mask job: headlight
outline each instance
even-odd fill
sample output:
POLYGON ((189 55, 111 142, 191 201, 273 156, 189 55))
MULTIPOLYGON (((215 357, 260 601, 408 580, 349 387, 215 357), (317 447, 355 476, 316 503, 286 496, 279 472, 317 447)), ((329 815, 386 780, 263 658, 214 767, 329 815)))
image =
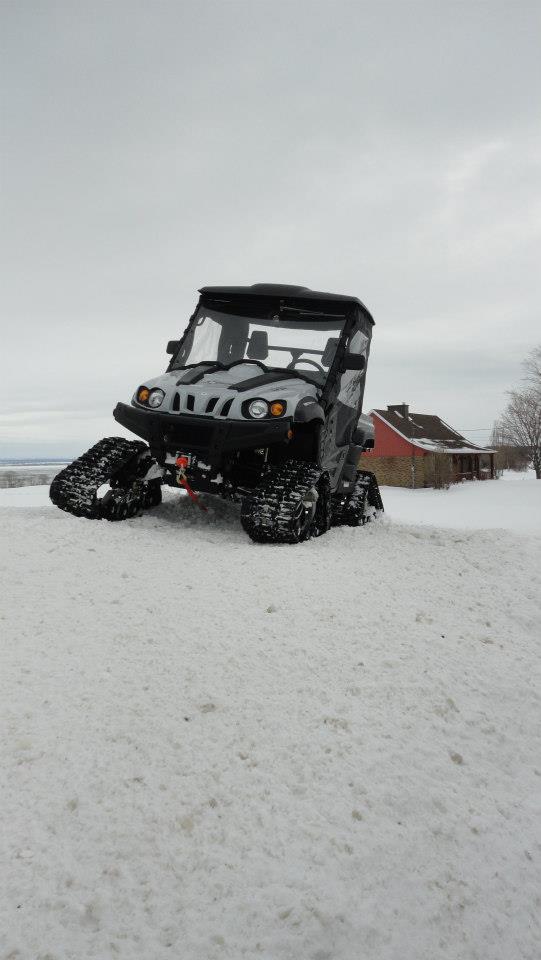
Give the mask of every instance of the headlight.
POLYGON ((142 404, 147 402, 149 397, 150 391, 146 386, 140 386, 137 391, 137 401, 142 404))
POLYGON ((161 406, 165 396, 164 391, 160 389, 154 389, 150 392, 147 403, 150 407, 155 408, 161 406))
POLYGON ((257 399, 251 402, 248 407, 248 411, 251 417, 258 419, 265 418, 268 414, 268 405, 265 400, 257 399))

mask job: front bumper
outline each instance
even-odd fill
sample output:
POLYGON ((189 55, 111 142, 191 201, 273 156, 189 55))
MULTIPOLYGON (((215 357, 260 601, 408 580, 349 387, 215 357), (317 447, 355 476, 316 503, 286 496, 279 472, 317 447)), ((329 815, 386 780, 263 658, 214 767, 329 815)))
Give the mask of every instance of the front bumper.
POLYGON ((115 420, 132 432, 147 441, 154 454, 159 457, 160 453, 184 451, 204 455, 211 464, 219 465, 225 453, 246 449, 260 448, 286 441, 292 418, 282 418, 278 420, 243 421, 235 420, 222 420, 211 417, 145 410, 123 403, 118 403, 113 412, 115 420))

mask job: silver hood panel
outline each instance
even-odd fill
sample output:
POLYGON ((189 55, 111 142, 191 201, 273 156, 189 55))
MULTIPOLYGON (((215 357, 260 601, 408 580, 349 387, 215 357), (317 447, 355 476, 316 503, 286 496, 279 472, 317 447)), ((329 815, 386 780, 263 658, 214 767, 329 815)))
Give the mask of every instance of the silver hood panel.
MULTIPOLYGON (((219 370, 210 372, 195 384, 176 384, 187 371, 179 370, 170 371, 157 377, 141 381, 150 389, 158 387, 164 391, 165 399, 157 411, 163 412, 212 416, 218 419, 224 418, 223 410, 225 405, 227 419, 247 420, 242 414, 241 407, 247 401, 258 398, 270 401, 281 399, 286 403, 285 416, 293 416, 298 402, 304 398, 320 399, 321 389, 299 378, 284 378, 268 384, 264 384, 241 392, 231 389, 232 386, 262 374, 263 370, 254 364, 248 363, 239 363, 230 369, 223 371, 219 370)), ((206 366, 189 369, 193 372, 204 372, 206 366)), ((138 406, 135 393, 131 402, 138 406)))

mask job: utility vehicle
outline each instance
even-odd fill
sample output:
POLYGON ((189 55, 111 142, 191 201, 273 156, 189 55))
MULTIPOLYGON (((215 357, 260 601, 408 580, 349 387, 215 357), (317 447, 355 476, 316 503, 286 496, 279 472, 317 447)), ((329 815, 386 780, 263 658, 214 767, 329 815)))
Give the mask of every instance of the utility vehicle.
POLYGON ((383 509, 377 481, 372 473, 359 469, 359 456, 374 444, 372 421, 361 412, 373 321, 368 309, 355 297, 319 292, 300 286, 258 284, 243 287, 202 287, 196 308, 181 339, 168 342, 167 351, 171 358, 165 373, 140 383, 129 403, 119 402, 112 413, 117 422, 142 439, 138 442, 116 437, 102 440, 65 469, 52 482, 50 494, 55 505, 78 516, 121 520, 161 502, 161 484, 184 488, 203 509, 200 492, 241 501, 241 524, 253 541, 297 542, 325 533, 333 524, 361 525, 383 509))

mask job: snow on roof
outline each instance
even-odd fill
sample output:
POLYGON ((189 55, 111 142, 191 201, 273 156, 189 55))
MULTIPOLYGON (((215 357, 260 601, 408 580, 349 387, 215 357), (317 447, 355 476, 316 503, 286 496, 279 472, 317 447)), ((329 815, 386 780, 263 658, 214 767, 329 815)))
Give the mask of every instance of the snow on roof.
POLYGON ((415 446, 420 447, 428 451, 437 452, 469 453, 490 452, 486 449, 472 446, 465 446, 461 447, 455 446, 449 446, 444 443, 446 442, 438 442, 426 439, 416 439, 411 441, 415 446))
POLYGON ((389 410, 373 409, 370 414, 377 416, 402 437, 417 447, 426 451, 462 454, 469 454, 492 453, 493 450, 475 445, 469 441, 436 415, 420 414, 409 414, 409 410, 406 406, 403 413, 395 409, 389 410))

